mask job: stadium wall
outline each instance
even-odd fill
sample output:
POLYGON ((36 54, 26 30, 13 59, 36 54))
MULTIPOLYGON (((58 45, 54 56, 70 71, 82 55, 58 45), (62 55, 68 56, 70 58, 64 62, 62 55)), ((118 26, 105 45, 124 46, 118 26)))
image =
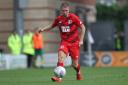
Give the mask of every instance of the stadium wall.
MULTIPOLYGON (((4 70, 15 69, 23 69, 27 68, 27 56, 25 55, 18 55, 4 54, 0 54, 0 70, 4 70)), ((36 66, 39 67, 56 67, 57 59, 57 55, 59 54, 55 53, 49 53, 47 54, 48 53, 44 54, 43 59, 44 59, 42 64, 41 61, 40 57, 37 58, 36 62, 36 66)), ((71 66, 71 62, 72 64, 71 59, 70 57, 67 57, 64 62, 64 65, 67 66, 71 66)))
MULTIPOLYGON (((53 0, 27 0, 26 6, 23 10, 24 26, 24 30, 28 29, 32 31, 35 27, 42 26, 42 27, 47 25, 51 23, 56 15, 56 9, 55 7, 57 3, 57 1, 53 0)), ((5 53, 9 53, 9 50, 7 45, 7 41, 8 37, 13 29, 14 29, 14 24, 15 26, 14 19, 14 15, 13 6, 14 8, 13 3, 14 3, 13 0, 0 0, 0 50, 1 48, 4 52, 5 53)), ((45 32, 43 33, 44 41, 45 46, 44 49, 46 53, 53 52, 57 52, 58 43, 60 39, 59 40, 58 31, 59 30, 55 29, 49 32, 45 32)))
MULTIPOLYGON (((56 15, 56 9, 55 7, 57 3, 57 1, 53 0, 28 0, 26 8, 23 10, 24 18, 24 30, 28 29, 32 30, 36 27, 40 26, 44 27, 52 22, 56 15)), ((57 52, 58 43, 60 39, 59 38, 58 30, 56 29, 53 30, 49 32, 43 32, 44 44, 44 49, 45 53, 57 52)))
POLYGON ((7 39, 14 26, 13 25, 13 0, 0 0, 0 49, 6 51, 7 53, 8 48, 6 44, 7 44, 7 39))

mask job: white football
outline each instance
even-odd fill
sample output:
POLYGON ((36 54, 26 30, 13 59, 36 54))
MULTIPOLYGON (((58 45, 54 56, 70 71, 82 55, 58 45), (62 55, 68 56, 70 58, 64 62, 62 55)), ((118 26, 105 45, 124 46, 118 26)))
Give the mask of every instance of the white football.
POLYGON ((64 67, 60 66, 59 66, 55 68, 54 71, 54 75, 57 77, 62 78, 66 75, 66 71, 64 67))

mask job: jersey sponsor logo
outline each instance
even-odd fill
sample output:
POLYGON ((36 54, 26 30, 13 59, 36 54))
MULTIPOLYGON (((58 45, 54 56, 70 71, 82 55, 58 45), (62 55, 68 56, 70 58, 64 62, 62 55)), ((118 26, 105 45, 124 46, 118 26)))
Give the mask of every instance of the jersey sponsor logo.
POLYGON ((70 27, 68 26, 61 26, 61 31, 64 32, 70 32, 70 27))

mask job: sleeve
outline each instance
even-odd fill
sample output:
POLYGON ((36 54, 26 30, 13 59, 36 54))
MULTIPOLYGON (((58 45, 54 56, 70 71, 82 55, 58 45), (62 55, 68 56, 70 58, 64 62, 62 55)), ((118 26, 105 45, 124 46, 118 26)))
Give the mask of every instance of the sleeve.
POLYGON ((79 17, 74 14, 73 13, 74 23, 78 26, 80 26, 82 24, 84 23, 79 19, 79 17))
POLYGON ((58 18, 54 18, 56 19, 54 20, 51 27, 53 28, 57 26, 58 22, 58 18))

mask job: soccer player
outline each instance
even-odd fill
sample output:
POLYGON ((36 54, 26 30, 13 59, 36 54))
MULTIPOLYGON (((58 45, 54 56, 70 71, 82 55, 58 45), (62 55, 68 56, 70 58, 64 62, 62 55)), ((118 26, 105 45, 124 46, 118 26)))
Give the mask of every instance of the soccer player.
MULTIPOLYGON (((72 61, 72 65, 76 72, 76 80, 80 80, 82 79, 80 69, 80 65, 78 64, 79 54, 79 50, 80 46, 84 43, 83 42, 85 31, 85 27, 84 25, 80 20, 75 14, 69 12, 70 6, 69 8, 69 4, 65 2, 66 3, 62 3, 60 7, 60 15, 57 17, 55 19, 51 26, 45 28, 41 28, 40 27, 39 32, 48 31, 57 26, 58 26, 58 27, 60 31, 60 35, 61 39, 60 46, 58 52, 58 59, 57 66, 64 66, 64 58, 69 54, 71 57, 72 61), (78 32, 78 28, 81 28, 80 33, 78 32)), ((52 81, 57 82, 59 82, 63 79, 61 78, 55 77, 51 77, 52 81)))

